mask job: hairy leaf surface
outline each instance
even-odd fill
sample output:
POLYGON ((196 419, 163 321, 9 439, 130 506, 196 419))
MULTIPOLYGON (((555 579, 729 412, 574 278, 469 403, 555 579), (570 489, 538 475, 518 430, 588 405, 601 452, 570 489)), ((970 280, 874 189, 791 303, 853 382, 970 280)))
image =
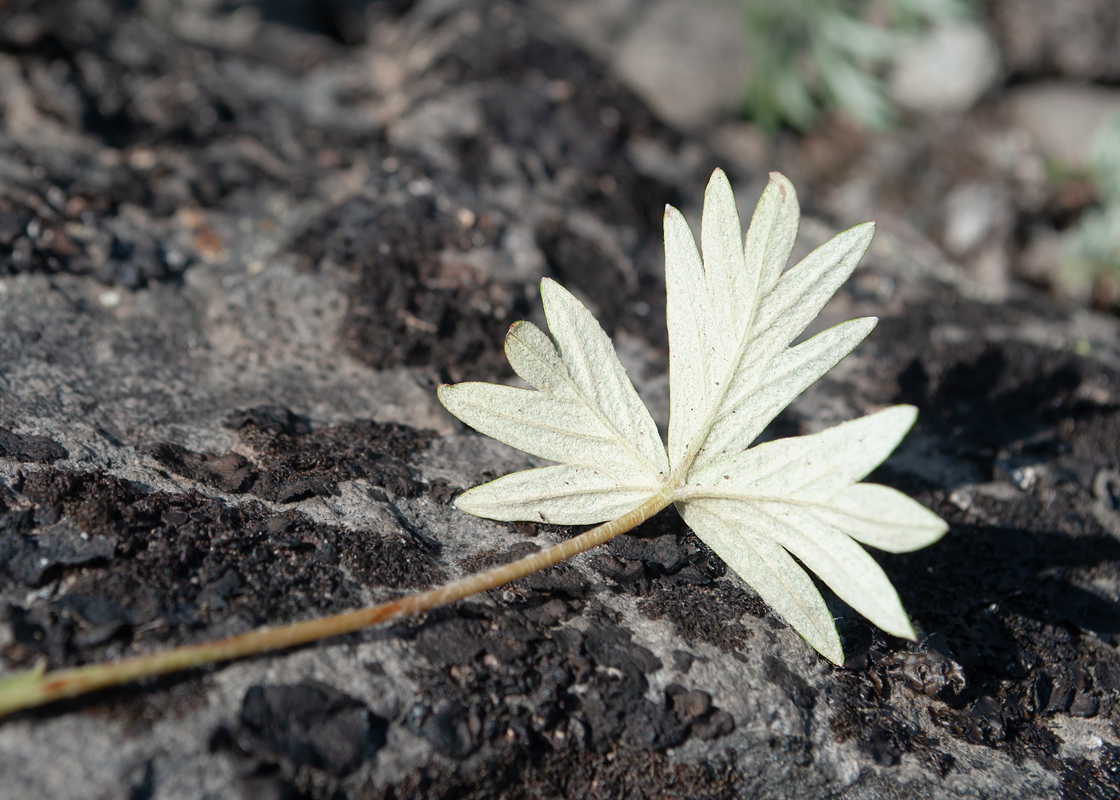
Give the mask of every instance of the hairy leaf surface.
POLYGON ((665 217, 667 314, 670 348, 670 416, 667 448, 599 324, 575 297, 546 277, 540 289, 551 337, 527 322, 515 323, 506 339, 506 353, 515 371, 533 390, 474 382, 440 387, 438 395, 448 410, 480 432, 559 465, 515 473, 467 491, 456 500, 460 509, 486 518, 584 524, 613 520, 664 490, 688 525, 818 651, 838 664, 844 656, 829 609, 802 565, 813 571, 844 601, 888 633, 913 639, 913 629, 887 576, 860 543, 891 552, 906 552, 934 543, 948 528, 937 516, 894 488, 858 482, 888 457, 915 422, 916 409, 899 405, 812 435, 750 445, 783 408, 851 351, 875 327, 875 317, 847 321, 791 347, 852 272, 870 243, 874 225, 861 225, 839 234, 787 271, 799 221, 797 194, 787 179, 773 172, 744 239, 731 188, 722 171, 715 171, 705 196, 700 252, 681 213, 668 206, 665 217))

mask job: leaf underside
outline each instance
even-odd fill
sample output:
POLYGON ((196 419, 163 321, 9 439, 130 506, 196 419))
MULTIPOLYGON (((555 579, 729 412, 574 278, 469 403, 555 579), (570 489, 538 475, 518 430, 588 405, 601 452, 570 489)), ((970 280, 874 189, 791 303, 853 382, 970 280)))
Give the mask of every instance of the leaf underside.
POLYGON ((526 321, 512 325, 504 348, 515 371, 533 390, 475 382, 439 387, 439 398, 450 412, 484 434, 557 465, 514 473, 463 493, 455 503, 462 511, 493 519, 587 525, 617 518, 668 487, 684 521, 818 651, 837 664, 844 656, 830 611, 801 564, 817 574, 841 599, 888 633, 913 639, 913 629, 887 576, 861 544, 896 553, 925 547, 940 538, 948 528, 937 516, 895 489, 858 482, 886 459, 917 419, 914 407, 896 406, 818 433, 750 446, 776 415, 863 340, 876 324, 875 318, 848 320, 791 347, 857 265, 871 240, 873 225, 861 225, 837 235, 791 269, 786 268, 800 221, 794 186, 776 172, 758 204, 744 241, 730 184, 717 169, 705 194, 700 253, 681 213, 668 206, 665 217, 667 315, 670 349, 670 417, 667 449, 600 325, 576 298, 551 279, 542 280, 541 293, 551 337, 526 321))

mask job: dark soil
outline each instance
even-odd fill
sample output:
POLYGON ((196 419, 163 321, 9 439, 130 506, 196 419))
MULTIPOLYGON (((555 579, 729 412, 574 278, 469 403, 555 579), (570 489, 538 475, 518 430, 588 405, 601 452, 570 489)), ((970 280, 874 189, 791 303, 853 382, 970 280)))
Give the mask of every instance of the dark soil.
POLYGON ((510 323, 528 315, 540 273, 527 280, 484 275, 467 257, 472 251, 508 247, 519 219, 494 200, 515 175, 549 198, 550 210, 536 225, 535 243, 544 257, 547 274, 599 304, 599 319, 610 334, 620 324, 656 339, 664 339, 661 243, 657 233, 665 203, 680 201, 674 187, 638 171, 625 151, 633 141, 654 142, 672 150, 681 137, 657 121, 634 95, 602 75, 601 67, 571 43, 525 28, 523 20, 495 8, 484 25, 462 31, 462 19, 453 15, 436 25, 436 33, 455 31, 454 45, 433 64, 419 88, 421 98, 467 93, 480 120, 466 130, 437 123, 373 170, 368 194, 336 207, 296 242, 293 249, 316 264, 326 259, 358 270, 357 289, 345 333, 351 353, 378 369, 399 364, 436 366, 448 382, 510 374, 500 346, 510 323), (624 250, 572 228, 568 211, 586 212, 608 228, 627 232, 624 250), (499 150, 515 164, 494 158, 499 150))
MULTIPOLYGON (((278 186, 305 193, 321 173, 320 160, 326 152, 346 159, 354 146, 368 146, 376 138, 369 126, 322 124, 301 113, 300 100, 231 78, 231 54, 183 43, 171 30, 134 11, 131 3, 15 0, 0 10, 8 24, 0 26, 0 52, 18 59, 18 73, 32 90, 30 120, 49 131, 44 139, 5 154, 12 160, 0 198, 0 268, 9 273, 29 270, 89 274, 104 282, 137 289, 151 281, 172 280, 197 259, 220 257, 222 240, 190 211, 225 207, 246 191, 278 186), (187 231, 172 245, 165 231, 185 224, 187 231)), ((273 39, 261 40, 244 55, 246 67, 269 70, 294 80, 342 49, 323 38, 286 36, 284 28, 272 28, 273 39)), ((345 117, 345 106, 327 111, 345 117)))
POLYGON ((145 650, 361 606, 371 591, 417 589, 437 583, 444 577, 426 549, 413 541, 404 530, 343 530, 315 524, 297 511, 276 514, 252 502, 234 508, 197 494, 151 493, 106 475, 48 470, 28 474, 14 490, 19 509, 7 509, 0 522, 0 590, 6 598, 62 578, 70 589, 58 599, 28 607, 9 603, 5 608, 15 639, 2 650, 9 663, 30 665, 43 656, 59 666, 107 659, 133 648, 145 650))
MULTIPOLYGON (((337 493, 338 481, 361 479, 396 496, 413 497, 432 488, 416 480, 407 463, 409 456, 429 443, 435 434, 428 431, 417 431, 403 426, 370 421, 356 422, 312 432, 308 423, 286 408, 269 406, 236 412, 229 417, 228 426, 239 432, 243 445, 253 451, 252 461, 236 453, 195 453, 173 443, 152 444, 142 448, 165 468, 176 474, 231 493, 248 493, 279 503, 290 503, 318 495, 337 493)), ((386 499, 385 491, 380 491, 379 498, 386 499)))
MULTIPOLYGON (((450 283, 441 275, 440 253, 465 252, 487 243, 487 234, 466 232, 445 213, 440 212, 430 198, 407 197, 398 201, 352 200, 331 213, 296 243, 295 250, 317 263, 326 257, 358 271, 358 292, 351 305, 345 333, 352 354, 376 368, 434 364, 448 382, 509 373, 501 345, 511 321, 528 314, 528 288, 517 282, 483 283, 470 278, 450 283)), ((420 171, 402 170, 403 174, 386 176, 387 187, 400 191, 401 185, 420 176, 420 171)), ((479 228, 492 228, 485 216, 479 228)))
POLYGON ((68 457, 68 453, 62 445, 47 437, 17 434, 5 428, 0 428, 0 456, 13 459, 22 463, 48 463, 68 457))
MULTIPOLYGON (((210 743, 216 750, 234 746, 245 759, 255 763, 246 782, 257 794, 271 789, 270 782, 280 792, 284 791, 282 782, 268 779, 271 772, 292 767, 305 767, 339 777, 350 774, 385 745, 388 721, 372 713, 360 702, 324 685, 312 683, 289 685, 255 685, 245 693, 237 730, 220 729, 210 743)), ((295 779, 296 770, 287 776, 295 779)))

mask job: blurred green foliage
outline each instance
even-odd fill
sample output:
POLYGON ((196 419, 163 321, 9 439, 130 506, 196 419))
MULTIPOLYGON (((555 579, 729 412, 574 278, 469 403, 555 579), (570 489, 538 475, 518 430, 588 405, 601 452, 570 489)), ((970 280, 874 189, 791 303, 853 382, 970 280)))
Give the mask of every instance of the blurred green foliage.
POLYGON ((1095 139, 1089 162, 1089 173, 1097 189, 1099 205, 1084 212, 1076 224, 1064 234, 1064 258, 1061 279, 1069 288, 1076 289, 1102 277, 1120 285, 1120 116, 1117 116, 1095 139))
POLYGON ((732 0, 743 8, 752 69, 745 111, 754 122, 771 129, 783 124, 802 130, 811 129, 826 111, 836 110, 846 113, 864 128, 883 128, 894 122, 895 110, 887 95, 883 74, 903 47, 925 26, 970 15, 972 0, 732 0))

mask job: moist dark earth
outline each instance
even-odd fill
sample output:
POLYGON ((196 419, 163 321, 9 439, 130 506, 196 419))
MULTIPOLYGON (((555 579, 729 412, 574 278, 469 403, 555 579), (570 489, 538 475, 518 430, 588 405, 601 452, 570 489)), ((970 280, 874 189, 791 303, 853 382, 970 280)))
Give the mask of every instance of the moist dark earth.
MULTIPOLYGON (((11 2, 0 4, 0 655, 3 670, 71 666, 134 655, 389 600, 527 554, 575 531, 465 519, 450 504, 460 489, 530 463, 449 420, 433 398, 438 381, 510 379, 500 342, 514 319, 542 321, 536 283, 553 276, 590 304, 662 426, 667 396, 660 216, 667 201, 693 214, 716 157, 667 125, 550 22, 519 3, 352 3, 244 9, 191 3, 11 2)), ((107 691, 0 721, 0 797, 334 798, 1120 797, 1120 359, 1117 321, 1021 286, 1003 303, 986 302, 966 279, 887 240, 824 313, 829 321, 875 313, 881 324, 854 356, 773 422, 765 437, 800 434, 897 402, 916 404, 920 421, 900 450, 870 477, 912 495, 951 523, 949 535, 926 551, 880 558, 920 633, 915 644, 883 635, 826 592, 849 658, 841 668, 821 660, 670 511, 575 561, 429 615, 308 648, 107 691)), ((810 221, 804 237, 821 242, 828 222, 810 221)), ((737 186, 761 177, 729 170, 737 186)))

